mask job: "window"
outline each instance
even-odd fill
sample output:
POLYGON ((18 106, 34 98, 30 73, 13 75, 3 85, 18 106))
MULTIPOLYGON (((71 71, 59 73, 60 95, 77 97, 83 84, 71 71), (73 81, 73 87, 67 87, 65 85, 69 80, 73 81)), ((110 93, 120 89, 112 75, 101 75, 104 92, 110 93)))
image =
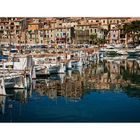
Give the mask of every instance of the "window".
POLYGON ((13 65, 6 65, 6 68, 13 68, 13 65))
POLYGON ((95 32, 96 34, 96 29, 94 30, 95 32))
POLYGON ((103 20, 103 23, 105 23, 105 20, 103 20))
POLYGON ((42 33, 41 35, 40 33, 40 37, 43 37, 42 33))
POLYGON ((112 36, 115 38, 115 35, 112 36))

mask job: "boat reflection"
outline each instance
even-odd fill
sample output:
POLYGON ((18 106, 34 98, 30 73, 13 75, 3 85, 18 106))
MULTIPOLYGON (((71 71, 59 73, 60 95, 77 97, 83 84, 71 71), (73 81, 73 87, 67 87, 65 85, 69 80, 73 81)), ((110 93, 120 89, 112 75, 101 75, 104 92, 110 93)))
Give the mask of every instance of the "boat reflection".
POLYGON ((0 114, 4 114, 5 112, 5 108, 6 96, 0 96, 0 114))
POLYGON ((23 89, 17 89, 9 90, 5 91, 9 94, 7 96, 8 100, 12 100, 17 101, 21 103, 27 103, 28 99, 28 98, 32 96, 32 88, 29 89, 31 90, 23 89))
POLYGON ((83 67, 78 67, 72 70, 69 70, 64 74, 51 75, 49 78, 45 79, 37 79, 32 81, 32 86, 27 90, 23 89, 13 90, 9 90, 5 91, 11 96, 6 97, 0 96, 0 106, 2 111, 0 112, 4 112, 4 106, 5 98, 8 98, 12 100, 19 101, 20 103, 24 103, 28 102, 28 98, 32 96, 33 91, 35 91, 41 96, 48 96, 49 99, 55 100, 60 97, 64 97, 65 98, 69 100, 67 101, 77 101, 81 100, 83 96, 88 92, 85 91, 94 90, 103 90, 120 91, 124 91, 129 97, 133 97, 140 98, 140 61, 139 59, 125 59, 119 60, 119 58, 114 59, 114 58, 110 59, 99 61, 95 61, 94 63, 90 63, 87 67, 87 65, 83 67))
POLYGON ((67 98, 71 101, 79 100, 83 97, 87 90, 101 90, 124 91, 128 96, 132 97, 134 96, 138 98, 140 97, 139 91, 140 83, 140 60, 134 59, 121 59, 123 60, 115 59, 106 59, 108 60, 97 61, 93 63, 92 63, 87 67, 80 67, 74 70, 69 70, 66 74, 52 75, 50 78, 46 79, 42 79, 36 80, 36 85, 32 86, 34 87, 33 89, 38 92, 41 96, 47 96, 51 99, 56 99, 61 96, 67 98))

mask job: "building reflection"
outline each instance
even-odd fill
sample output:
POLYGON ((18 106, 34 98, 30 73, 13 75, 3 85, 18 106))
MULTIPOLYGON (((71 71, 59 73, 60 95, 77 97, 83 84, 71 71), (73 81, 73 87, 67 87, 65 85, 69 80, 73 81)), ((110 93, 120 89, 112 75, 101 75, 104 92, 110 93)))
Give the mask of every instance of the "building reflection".
MULTIPOLYGON (((8 97, 9 98, 13 100, 18 101, 21 103, 25 103, 27 102, 29 97, 31 97, 33 92, 32 90, 37 91, 37 93, 41 96, 48 96, 50 99, 55 100, 59 97, 64 97, 70 100, 71 101, 76 101, 82 99, 82 98, 87 92, 85 91, 92 90, 105 90, 120 91, 124 91, 128 96, 140 98, 140 93, 139 95, 140 87, 140 60, 133 59, 119 60, 107 59, 109 60, 97 61, 93 62, 95 63, 90 63, 88 67, 87 66, 83 67, 75 68, 77 69, 67 71, 66 74, 54 75, 47 79, 39 79, 33 80, 32 85, 29 90, 11 90, 7 93, 13 95, 8 97)), ((1 97, 0 102, 2 103, 2 99, 5 97, 1 97)), ((2 106, 0 103, 1 107, 2 109, 2 106)), ((117 93, 119 92, 114 92, 117 93)))
MULTIPOLYGON (((57 77, 54 81, 54 79, 47 79, 37 80, 34 88, 39 94, 43 96, 47 96, 51 99, 56 99, 60 96, 65 97, 71 99, 81 99, 84 95, 86 92, 86 90, 114 90, 118 91, 122 90, 126 92, 128 95, 133 96, 130 94, 134 93, 129 89, 131 88, 136 92, 135 95, 139 92, 140 82, 140 61, 136 60, 105 60, 101 62, 96 62, 88 67, 85 67, 77 69, 73 71, 68 71, 66 75, 57 75, 57 77)), ((138 93, 137 97, 140 96, 138 93)))

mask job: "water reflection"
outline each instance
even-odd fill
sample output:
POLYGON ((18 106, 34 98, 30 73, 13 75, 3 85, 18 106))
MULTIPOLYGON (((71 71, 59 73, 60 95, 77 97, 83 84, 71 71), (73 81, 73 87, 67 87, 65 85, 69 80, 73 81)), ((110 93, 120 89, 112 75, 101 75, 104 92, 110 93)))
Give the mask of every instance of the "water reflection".
POLYGON ((111 90, 122 91, 122 90, 126 92, 128 96, 137 95, 136 97, 140 97, 139 91, 140 83, 140 61, 138 60, 115 60, 111 59, 109 60, 105 60, 98 62, 91 63, 88 67, 81 67, 77 68, 74 70, 69 70, 65 76, 65 74, 55 75, 51 77, 48 79, 37 80, 36 82, 36 86, 33 88, 41 95, 45 95, 52 99, 55 99, 60 96, 66 97, 72 99, 80 99, 83 97, 87 90, 111 90), (129 90, 132 89, 134 90, 129 90), (135 94, 132 93, 134 92, 135 94))
POLYGON ((28 89, 10 89, 9 91, 9 89, 5 91, 8 93, 7 98, 10 100, 19 101, 17 102, 23 103, 27 103, 28 102, 28 98, 32 95, 32 88, 30 89, 26 90, 28 89))
POLYGON ((3 114, 5 113, 5 106, 6 96, 0 96, 0 113, 3 114))
POLYGON ((9 122, 13 122, 13 119, 15 115, 18 116, 19 116, 23 113, 20 112, 22 112, 21 107, 22 104, 26 104, 29 97, 31 96, 32 92, 33 91, 20 89, 14 90, 10 89, 5 91, 8 93, 7 96, 0 96, 0 121, 5 120, 7 120, 9 122), (16 113, 15 111, 16 109, 16 113))
POLYGON ((83 121, 140 121, 140 113, 139 109, 140 105, 139 98, 140 100, 140 60, 136 59, 125 59, 121 60, 113 58, 107 60, 97 61, 90 63, 83 67, 78 67, 68 71, 64 74, 52 75, 45 79, 37 79, 32 81, 32 85, 28 90, 23 89, 17 90, 6 90, 8 96, 0 96, 0 121, 11 122, 37 122, 46 121, 83 121))
MULTIPOLYGON (((107 59, 109 60, 96 61, 93 63, 91 63, 87 66, 82 67, 78 67, 72 70, 68 70, 65 74, 61 74, 53 75, 46 79, 41 79, 33 80, 32 85, 29 90, 7 90, 7 93, 12 96, 7 97, 13 100, 20 101, 21 103, 25 103, 29 100, 27 99, 32 96, 32 92, 35 91, 40 95, 43 96, 47 96, 51 99, 56 99, 61 96, 72 100, 78 100, 82 98, 86 92, 86 91, 95 90, 102 90, 121 91, 125 91, 126 94, 131 97, 135 97, 139 98, 140 96, 139 92, 140 88, 140 60, 135 59, 123 60, 119 60, 107 59)), ((2 107, 4 102, 6 97, 0 96, 0 100, 1 104, 0 104, 2 107)))

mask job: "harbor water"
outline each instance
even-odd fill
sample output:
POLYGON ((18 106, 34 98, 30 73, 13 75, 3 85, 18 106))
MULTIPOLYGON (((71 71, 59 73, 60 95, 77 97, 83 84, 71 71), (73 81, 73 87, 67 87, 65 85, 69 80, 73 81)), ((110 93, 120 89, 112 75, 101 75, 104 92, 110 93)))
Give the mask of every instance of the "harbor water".
POLYGON ((87 65, 69 70, 64 74, 51 75, 50 77, 37 78, 37 79, 32 81, 32 85, 27 89, 6 89, 7 96, 0 96, 0 122, 140 122, 140 59, 128 59, 124 60, 114 59, 109 59, 107 60, 97 61, 91 62, 87 65))

